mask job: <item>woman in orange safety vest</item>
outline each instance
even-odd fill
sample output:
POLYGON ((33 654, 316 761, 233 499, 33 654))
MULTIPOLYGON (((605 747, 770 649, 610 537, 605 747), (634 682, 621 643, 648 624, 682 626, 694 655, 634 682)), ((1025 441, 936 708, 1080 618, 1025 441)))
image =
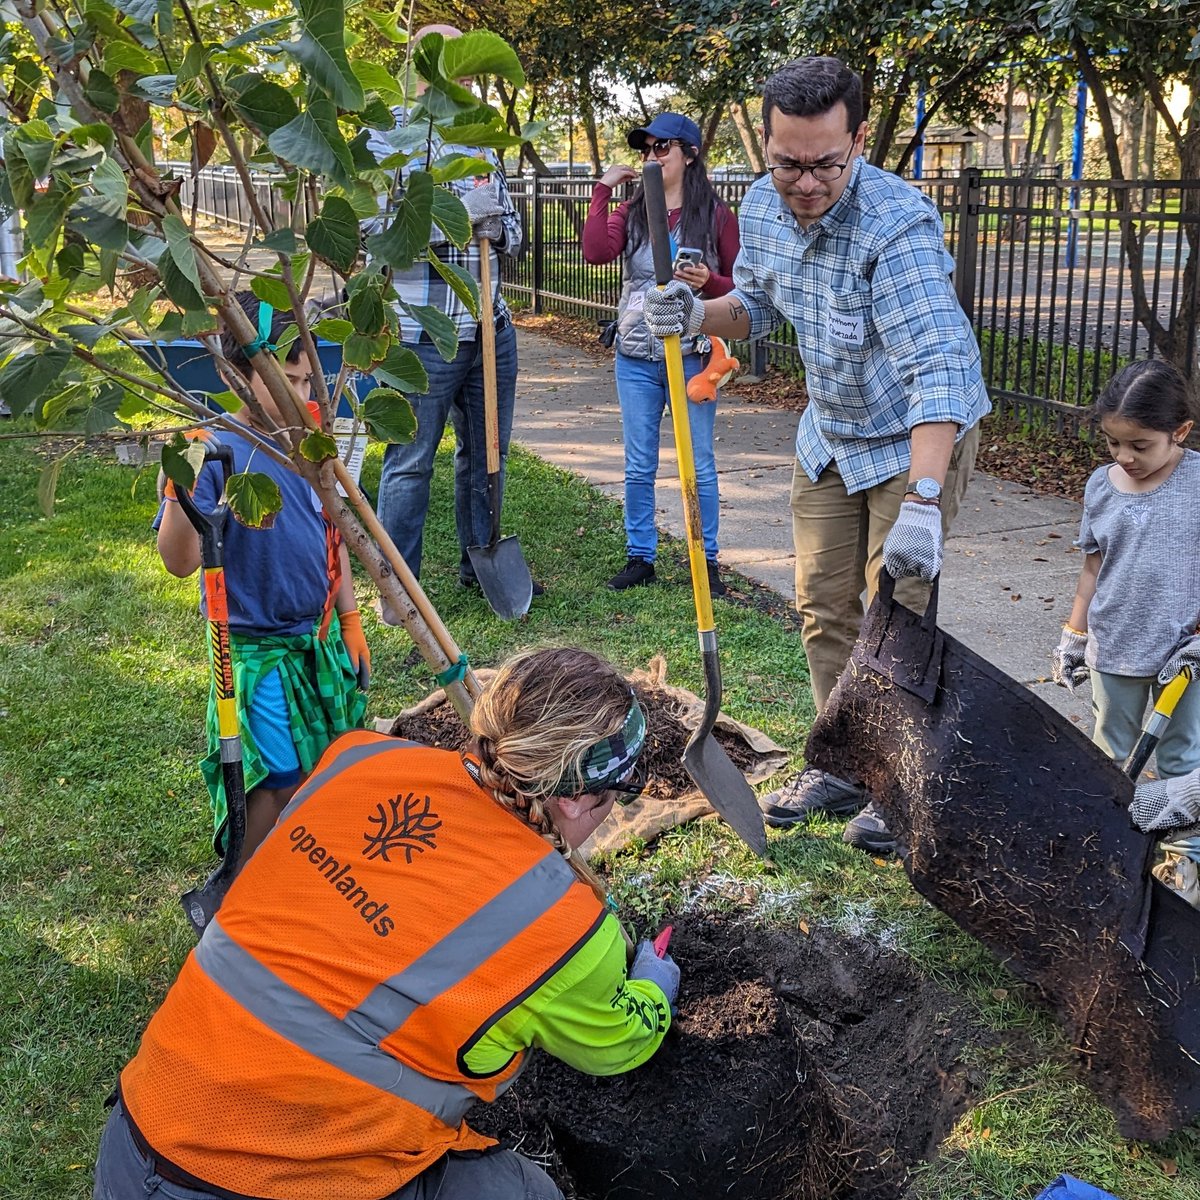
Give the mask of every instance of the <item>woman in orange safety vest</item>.
POLYGON ((548 1200, 561 1194, 539 1167, 472 1130, 464 1119, 473 1103, 493 1101, 514 1081, 531 1047, 539 1047, 585 1072, 604 1076, 633 1069, 655 1053, 669 1025, 680 971, 643 941, 628 968, 628 942, 605 902, 604 889, 575 850, 604 820, 615 802, 639 793, 646 720, 628 684, 606 662, 580 649, 560 648, 523 653, 503 666, 473 708, 473 747, 460 755, 358 730, 335 740, 240 874, 146 1030, 137 1054, 122 1072, 116 1105, 102 1137, 94 1200, 253 1198, 257 1200, 477 1200, 548 1200))

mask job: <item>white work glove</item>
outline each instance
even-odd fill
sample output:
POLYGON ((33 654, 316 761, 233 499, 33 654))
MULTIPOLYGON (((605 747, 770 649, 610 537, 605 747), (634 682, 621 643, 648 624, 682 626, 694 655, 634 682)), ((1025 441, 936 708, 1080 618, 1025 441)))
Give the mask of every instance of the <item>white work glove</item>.
POLYGON ((1089 678, 1089 671, 1084 661, 1087 642, 1087 635, 1074 630, 1068 626, 1064 626, 1060 643, 1052 653, 1052 678, 1055 683, 1065 688, 1072 694, 1089 678))
POLYGON ((1153 780, 1137 786, 1129 810, 1130 817, 1138 828, 1145 832, 1167 831, 1197 824, 1200 820, 1200 768, 1196 768, 1189 774, 1164 780, 1153 780))
POLYGON ((679 280, 670 280, 663 289, 652 287, 646 292, 643 312, 646 324, 652 334, 660 339, 671 336, 694 337, 699 333, 705 314, 705 304, 687 284, 679 280))
POLYGON ((498 184, 493 182, 472 188, 459 198, 466 209, 472 225, 472 230, 474 238, 487 238, 494 241, 502 240, 504 233, 502 220, 505 210, 500 198, 498 184))
POLYGON ((680 983, 680 969, 668 953, 660 958, 649 940, 643 940, 638 945, 632 966, 628 972, 628 978, 653 982, 663 992, 669 1006, 673 1006, 677 997, 680 983))
POLYGON ((906 501, 901 504, 897 519, 884 542, 883 551, 883 565, 893 578, 916 576, 931 584, 940 572, 943 560, 941 513, 939 506, 906 501))
POLYGON ((1194 676, 1200 676, 1200 633, 1187 638, 1177 646, 1158 675, 1158 683, 1165 685, 1173 680, 1184 666, 1191 666, 1194 676))

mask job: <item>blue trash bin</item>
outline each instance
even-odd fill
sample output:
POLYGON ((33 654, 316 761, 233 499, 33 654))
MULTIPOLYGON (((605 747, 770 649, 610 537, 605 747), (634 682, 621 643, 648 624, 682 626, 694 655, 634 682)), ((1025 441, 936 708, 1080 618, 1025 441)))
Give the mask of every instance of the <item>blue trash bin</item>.
POLYGON ((1063 1174, 1035 1199, 1038 1200, 1119 1200, 1111 1194, 1068 1175, 1063 1174))

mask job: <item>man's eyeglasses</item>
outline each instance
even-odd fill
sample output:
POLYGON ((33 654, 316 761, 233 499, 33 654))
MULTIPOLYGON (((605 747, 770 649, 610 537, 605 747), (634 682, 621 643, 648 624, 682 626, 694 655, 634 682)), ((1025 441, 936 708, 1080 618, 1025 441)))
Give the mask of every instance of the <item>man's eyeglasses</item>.
POLYGON ((767 164, 766 168, 777 182, 792 183, 802 178, 809 171, 818 182, 835 182, 851 164, 852 159, 848 158, 845 162, 835 163, 799 164, 767 164))
POLYGON ((628 806, 644 791, 648 781, 648 775, 644 762, 638 761, 631 769, 628 775, 621 781, 608 784, 605 790, 620 793, 616 798, 617 805, 628 806))
POLYGON ((656 158, 664 158, 669 154, 672 147, 683 144, 677 139, 661 139, 645 143, 639 152, 642 159, 647 160, 652 153, 656 158))

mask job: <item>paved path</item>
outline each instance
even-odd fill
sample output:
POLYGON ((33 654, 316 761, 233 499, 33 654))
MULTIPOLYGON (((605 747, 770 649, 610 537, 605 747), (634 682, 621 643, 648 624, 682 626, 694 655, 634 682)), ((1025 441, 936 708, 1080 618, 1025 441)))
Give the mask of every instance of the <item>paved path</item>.
MULTIPOLYGON (((946 548, 939 619, 942 627, 1089 730, 1091 705, 1047 681, 1050 655, 1070 610, 1081 559, 1071 545, 1078 529, 1080 506, 1073 501, 1043 496, 986 475, 975 476, 946 548)), ((721 487, 721 560, 724 565, 795 600, 789 503, 796 415, 753 402, 749 388, 744 397, 723 397, 716 427, 716 451, 721 487)), ((606 494, 620 499, 623 493, 622 439, 610 359, 598 359, 529 330, 519 330, 520 369, 514 437, 543 459, 577 473, 606 494)), ((683 537, 683 520, 669 419, 665 423, 658 501, 659 527, 683 537)))

